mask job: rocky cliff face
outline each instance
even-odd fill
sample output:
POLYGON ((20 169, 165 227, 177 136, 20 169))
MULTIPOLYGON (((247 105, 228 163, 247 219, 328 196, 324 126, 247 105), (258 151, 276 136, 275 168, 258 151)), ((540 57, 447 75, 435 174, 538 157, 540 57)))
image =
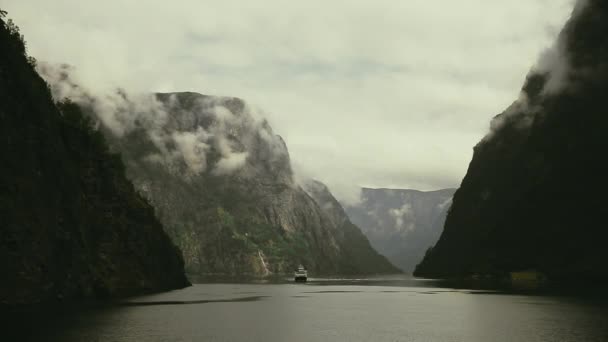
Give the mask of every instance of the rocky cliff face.
POLYGON ((35 60, 26 58, 24 43, 16 27, 0 18, 0 138, 2 142, 0 177, 0 267, 2 274, 0 285, 0 304, 25 304, 90 297, 102 297, 141 293, 184 287, 189 283, 184 275, 183 260, 155 217, 153 209, 135 190, 124 174, 124 167, 119 156, 110 153, 101 135, 93 130, 76 105, 66 102, 61 105, 61 112, 54 104, 47 85, 34 69, 35 60))
POLYGON ((608 126, 608 100, 606 96, 608 81, 608 2, 596 0, 578 1, 572 16, 561 33, 554 49, 548 51, 528 77, 520 99, 492 121, 492 132, 475 147, 474 156, 460 189, 456 193, 442 236, 435 247, 417 268, 416 275, 441 277, 460 276, 476 273, 502 274, 513 271, 531 269, 541 271, 553 279, 608 280, 608 251, 604 246, 608 233, 605 222, 605 194, 608 189, 606 178, 608 167, 603 161, 608 145, 606 138, 608 126))
POLYGON ((293 182, 288 153, 282 139, 274 134, 266 122, 255 118, 242 100, 231 98, 216 98, 193 93, 157 94, 157 101, 166 113, 166 118, 160 127, 140 127, 113 141, 116 148, 122 153, 127 165, 129 175, 139 189, 154 205, 169 234, 184 253, 188 273, 206 274, 266 276, 271 274, 291 272, 299 263, 303 263, 314 272, 323 273, 337 272, 338 246, 328 227, 327 218, 320 213, 315 203, 293 182))
POLYGON ((401 273, 401 271, 396 267, 384 256, 378 253, 372 246, 359 227, 352 222, 347 215, 344 209, 334 197, 326 186, 320 182, 311 180, 304 187, 305 191, 312 197, 329 219, 333 228, 334 234, 340 246, 344 246, 348 247, 341 250, 339 261, 341 269, 348 270, 348 273, 356 274, 377 273, 401 273))
MULTIPOLYGON (((358 229, 337 223, 294 181, 288 152, 284 142, 256 112, 240 99, 208 96, 195 93, 158 94, 144 99, 133 99, 119 92, 113 100, 122 104, 109 115, 100 110, 99 98, 77 91, 77 86, 68 84, 69 94, 99 121, 114 150, 121 153, 126 164, 128 175, 138 189, 153 205, 166 230, 183 252, 188 273, 199 275, 264 276, 292 272, 301 262, 314 274, 351 274, 392 273, 395 269, 384 259, 378 257, 362 234, 352 241, 343 236, 355 236, 358 229), (370 260, 363 260, 365 255, 375 256, 370 260), (359 258, 345 257, 353 255, 363 256, 359 258)), ((58 77, 56 72, 47 69, 48 78, 64 80, 63 84, 55 89, 59 94, 66 87, 65 77, 58 77)))
POLYGON ((421 261, 427 249, 436 243, 443 229, 443 226, 455 189, 447 189, 425 192, 414 190, 392 189, 366 189, 362 189, 361 202, 355 205, 345 206, 346 212, 353 223, 360 227, 371 243, 373 247, 388 258, 395 265, 407 273, 411 273, 416 265, 421 261))

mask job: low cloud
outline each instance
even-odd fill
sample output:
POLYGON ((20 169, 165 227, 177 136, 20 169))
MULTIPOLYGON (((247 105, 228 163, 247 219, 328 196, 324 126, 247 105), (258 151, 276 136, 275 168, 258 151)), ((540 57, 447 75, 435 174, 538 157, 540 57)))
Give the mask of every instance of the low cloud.
POLYGON ((172 137, 188 168, 195 174, 199 174, 205 171, 207 166, 206 155, 209 149, 209 145, 206 143, 208 135, 203 129, 199 127, 196 132, 173 132, 172 137))
MULTIPOLYGON (((264 115, 285 140, 298 171, 327 183, 339 198, 357 200, 359 187, 413 188, 427 190, 458 186, 472 156, 472 148, 487 131, 487 122, 515 99, 531 63, 540 52, 554 40, 572 7, 572 0, 466 0, 441 4, 425 1, 362 0, 337 3, 318 0, 289 2, 268 0, 263 4, 240 1, 181 0, 168 6, 166 1, 152 0, 142 3, 133 1, 3 0, 3 6, 20 26, 27 40, 29 52, 39 60, 76 65, 84 82, 97 94, 111 93, 117 85, 128 90, 128 95, 189 90, 207 94, 238 96, 266 110, 264 115)), ((109 101, 99 103, 104 123, 119 135, 122 128, 128 129, 131 119, 112 115, 122 103, 109 101)))
MULTIPOLYGON (((569 40, 568 31, 565 30, 556 40, 554 44, 542 53, 533 70, 533 71, 546 76, 546 81, 544 87, 541 92, 542 96, 554 95, 566 90, 571 84, 571 76, 577 72, 571 64, 568 48, 568 42, 569 40)), ((571 14, 570 20, 575 20, 585 9, 589 4, 589 0, 577 0, 571 14)))
POLYGON ((440 211, 442 211, 447 207, 451 206, 453 198, 451 196, 444 201, 438 204, 437 207, 440 211))
POLYGON ((552 47, 544 51, 541 56, 534 69, 535 72, 546 75, 548 75, 541 93, 544 96, 557 94, 566 88, 569 83, 571 69, 566 48, 565 37, 560 37, 552 47))
POLYGON ((242 168, 245 164, 248 153, 246 152, 242 152, 240 153, 231 153, 226 156, 223 156, 217 163, 213 171, 213 174, 218 175, 224 175, 229 174, 240 168, 242 168))
MULTIPOLYGON (((533 94, 535 100, 531 100, 529 94, 524 91, 521 91, 518 99, 501 114, 492 119, 489 132, 481 141, 490 141, 498 131, 511 119, 516 115, 515 127, 522 129, 528 129, 534 121, 536 116, 542 109, 542 103, 541 99, 551 96, 557 95, 573 87, 572 76, 578 72, 571 64, 568 48, 568 43, 570 38, 567 30, 563 30, 552 45, 541 53, 536 63, 528 75, 528 80, 540 76, 544 78, 542 88, 537 94, 533 94)), ((583 11, 589 3, 589 0, 578 0, 574 5, 569 20, 575 20, 583 11)))
POLYGON ((217 175, 228 175, 245 170, 250 149, 261 150, 259 140, 268 150, 263 157, 264 161, 271 163, 286 155, 285 148, 280 138, 273 134, 268 125, 258 112, 245 104, 239 113, 234 113, 225 106, 225 100, 221 98, 197 98, 192 108, 185 109, 180 106, 175 94, 170 95, 164 104, 153 94, 132 94, 122 89, 114 90, 89 90, 78 77, 78 70, 68 65, 53 66, 47 63, 39 63, 39 72, 50 85, 55 101, 68 98, 86 108, 102 126, 118 139, 137 130, 143 130, 158 151, 145 156, 143 160, 151 163, 163 165, 172 173, 182 175, 187 179, 208 172, 217 175), (215 150, 219 158, 213 165, 209 165, 209 154, 215 150), (198 123, 203 118, 211 118, 212 122, 204 127, 198 123))
POLYGON ((412 214, 412 209, 411 204, 407 203, 399 208, 391 209, 388 211, 389 215, 395 219, 395 225, 397 229, 401 231, 406 230, 413 230, 414 226, 413 224, 408 224, 408 226, 404 227, 405 220, 408 216, 412 214))

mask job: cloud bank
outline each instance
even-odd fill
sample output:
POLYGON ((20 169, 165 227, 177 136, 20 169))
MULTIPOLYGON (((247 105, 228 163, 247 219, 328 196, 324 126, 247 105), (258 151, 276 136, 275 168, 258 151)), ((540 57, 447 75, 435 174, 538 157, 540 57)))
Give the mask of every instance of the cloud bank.
MULTIPOLYGON (((316 0, 292 2, 269 0, 262 4, 249 1, 147 1, 111 0, 91 3, 73 0, 3 0, 3 6, 20 26, 27 39, 29 52, 40 60, 75 65, 81 73, 84 84, 96 92, 121 87, 132 93, 188 90, 214 95, 238 96, 264 109, 273 129, 285 138, 298 171, 325 182, 342 201, 357 198, 359 186, 433 189, 458 186, 472 155, 472 148, 487 132, 490 119, 509 105, 517 97, 526 74, 539 53, 552 44, 574 5, 571 0, 473 0, 434 2, 423 1, 361 0, 334 2, 316 0)), ((184 137, 180 141, 195 149, 204 149, 204 138, 184 137)), ((189 160, 196 167, 205 167, 202 159, 189 160)), ((108 117, 107 125, 125 125, 108 117)), ((237 158, 225 161, 226 165, 240 164, 237 158)))

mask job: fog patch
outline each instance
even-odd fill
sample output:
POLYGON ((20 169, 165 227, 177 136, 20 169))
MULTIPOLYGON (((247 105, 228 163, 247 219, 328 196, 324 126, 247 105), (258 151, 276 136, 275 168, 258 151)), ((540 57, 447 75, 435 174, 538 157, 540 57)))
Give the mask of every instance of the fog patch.
POLYGON ((453 198, 454 197, 449 197, 444 201, 438 204, 437 207, 440 211, 442 211, 447 207, 451 206, 453 198))
POLYGON ((413 230, 414 226, 410 224, 406 227, 404 227, 404 219, 408 217, 408 216, 412 214, 412 209, 411 204, 407 203, 399 208, 391 209, 388 212, 388 214, 395 219, 395 223, 397 230, 401 231, 404 230, 413 230))
MULTIPOLYGON (((568 49, 567 51, 569 37, 567 31, 563 30, 552 45, 541 53, 537 61, 528 76, 528 80, 533 77, 542 76, 544 79, 543 85, 538 94, 529 94, 524 91, 521 91, 518 99, 501 114, 492 119, 490 126, 490 130, 482 140, 484 142, 491 140, 497 132, 503 128, 506 123, 517 116, 516 122, 513 122, 513 127, 523 130, 528 129, 532 126, 536 116, 542 109, 542 99, 550 96, 554 96, 569 90, 572 85, 572 76, 577 72, 572 65, 570 59, 568 49), (534 100, 530 100, 530 95, 534 96, 534 100)), ((575 20, 583 11, 589 3, 589 0, 577 0, 573 8, 569 21, 575 20)))
POLYGON ((285 144, 280 137, 274 135, 261 110, 250 106, 238 99, 213 97, 197 98, 192 108, 182 109, 175 94, 171 95, 162 103, 155 94, 134 94, 122 89, 97 89, 93 92, 79 80, 77 70, 69 65, 52 65, 45 63, 39 63, 39 72, 50 86, 53 98, 57 101, 67 98, 83 107, 97 123, 119 140, 134 132, 143 132, 157 149, 141 159, 146 162, 163 166, 172 174, 181 175, 188 179, 208 172, 218 176, 225 176, 240 172, 253 178, 260 172, 247 170, 249 156, 254 152, 263 163, 276 164, 287 163, 286 168, 290 171, 282 179, 291 184, 291 174, 288 155, 285 144), (234 102, 242 105, 235 114, 226 104, 234 102), (218 158, 210 165, 212 151, 218 158), (203 126, 203 121, 208 123, 203 126))
POLYGON ((213 175, 225 175, 230 174, 236 170, 243 167, 245 165, 248 154, 247 152, 238 152, 236 153, 232 153, 226 156, 222 157, 217 163, 213 171, 213 175))
POLYGON ((542 96, 553 95, 560 93, 568 86, 570 78, 571 68, 566 47, 565 37, 560 37, 554 45, 543 52, 533 70, 538 73, 546 75, 546 80, 540 95, 542 96))
MULTIPOLYGON (((572 76, 576 71, 571 64, 568 50, 568 42, 570 38, 564 29, 552 46, 542 52, 537 62, 533 68, 533 72, 546 76, 545 84, 541 92, 541 96, 555 95, 567 90, 571 83, 572 76)), ((570 22, 577 19, 589 4, 589 0, 577 0, 574 6, 569 21, 570 22)))
POLYGON ((207 135, 200 126, 197 132, 173 132, 172 137, 186 164, 191 171, 195 174, 199 174, 207 169, 206 153, 209 149, 209 145, 205 142, 207 135))

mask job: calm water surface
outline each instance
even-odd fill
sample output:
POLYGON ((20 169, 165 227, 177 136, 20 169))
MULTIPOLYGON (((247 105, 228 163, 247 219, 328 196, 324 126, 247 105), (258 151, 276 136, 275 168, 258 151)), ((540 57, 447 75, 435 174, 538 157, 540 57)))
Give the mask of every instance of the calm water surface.
POLYGON ((317 280, 304 284, 285 283, 263 284, 198 284, 185 289, 156 295, 134 298, 114 305, 70 312, 45 314, 44 320, 31 321, 33 326, 19 326, 21 339, 45 341, 415 341, 608 341, 608 307, 604 301, 563 297, 517 295, 437 287, 435 282, 401 278, 365 280, 317 280))

